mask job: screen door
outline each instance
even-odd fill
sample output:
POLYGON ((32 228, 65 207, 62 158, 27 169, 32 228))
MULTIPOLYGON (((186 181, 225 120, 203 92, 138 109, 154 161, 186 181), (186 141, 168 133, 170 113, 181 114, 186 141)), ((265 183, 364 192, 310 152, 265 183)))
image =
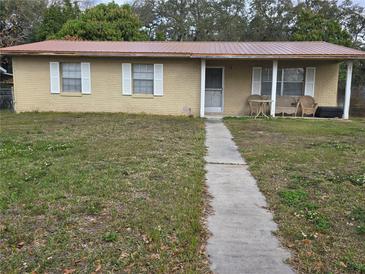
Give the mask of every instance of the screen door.
POLYGON ((223 110, 223 68, 207 68, 206 70, 205 97, 205 112, 222 112, 223 110))

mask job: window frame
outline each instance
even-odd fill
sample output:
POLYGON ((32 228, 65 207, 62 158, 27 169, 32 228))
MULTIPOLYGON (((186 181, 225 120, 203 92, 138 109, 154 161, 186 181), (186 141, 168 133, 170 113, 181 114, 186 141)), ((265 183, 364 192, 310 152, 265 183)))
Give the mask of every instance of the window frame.
POLYGON ((138 95, 153 96, 154 94, 154 83, 155 77, 154 64, 148 63, 132 63, 131 73, 132 85, 132 94, 134 95, 138 95), (140 81, 151 82, 151 86, 152 88, 151 90, 137 91, 136 90, 136 86, 135 81, 140 81), (152 76, 151 79, 141 78, 135 78, 135 73, 150 73, 151 75, 152 76), (135 72, 134 70, 136 66, 144 66, 148 67, 148 66, 152 68, 152 70, 153 71, 149 72, 147 68, 146 71, 140 71, 135 72))
POLYGON ((82 73, 81 62, 63 62, 61 63, 60 64, 61 68, 60 72, 61 88, 61 92, 68 93, 73 93, 71 92, 78 93, 82 93, 82 73), (69 65, 71 64, 75 64, 79 66, 79 71, 80 77, 64 77, 64 69, 63 71, 64 65, 69 65), (79 79, 80 83, 80 87, 79 89, 67 90, 64 89, 64 79, 79 79))
MULTIPOLYGON (((283 67, 278 69, 278 75, 280 70, 281 75, 280 79, 279 76, 277 79, 277 96, 289 96, 294 97, 303 96, 305 91, 305 86, 306 68, 304 67, 283 67), (285 71, 288 70, 292 70, 295 69, 301 69, 303 72, 303 79, 300 81, 292 81, 284 80, 285 78, 285 71), (284 87, 285 83, 301 83, 302 85, 301 90, 301 94, 299 95, 286 95, 285 92, 284 87)), ((268 82, 268 80, 264 80, 264 70, 269 70, 270 74, 271 75, 272 75, 272 68, 268 67, 263 67, 262 70, 262 74, 261 85, 264 86, 263 84, 266 83, 271 83, 270 87, 271 86, 272 86, 272 76, 268 77, 271 78, 268 82)), ((271 96, 271 92, 269 95, 271 96)))

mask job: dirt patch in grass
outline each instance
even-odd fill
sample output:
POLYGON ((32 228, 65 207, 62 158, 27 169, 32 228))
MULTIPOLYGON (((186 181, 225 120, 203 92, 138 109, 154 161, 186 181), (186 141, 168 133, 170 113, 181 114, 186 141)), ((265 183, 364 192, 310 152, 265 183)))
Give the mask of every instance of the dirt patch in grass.
POLYGON ((1 113, 0 152, 0 272, 38 272, 61 273, 65 271, 88 272, 97 271, 106 272, 159 273, 182 272, 208 272, 209 268, 204 253, 205 232, 202 222, 205 203, 204 198, 204 126, 202 120, 182 117, 112 114, 1 113))
POLYGON ((346 272, 365 273, 365 223, 364 219, 365 205, 365 119, 358 119, 348 122, 280 119, 270 120, 236 119, 230 118, 225 121, 242 153, 248 162, 250 170, 257 179, 260 188, 267 198, 270 208, 274 213, 275 220, 279 225, 278 235, 284 244, 293 251, 294 255, 291 261, 292 265, 301 273, 342 273, 346 272))

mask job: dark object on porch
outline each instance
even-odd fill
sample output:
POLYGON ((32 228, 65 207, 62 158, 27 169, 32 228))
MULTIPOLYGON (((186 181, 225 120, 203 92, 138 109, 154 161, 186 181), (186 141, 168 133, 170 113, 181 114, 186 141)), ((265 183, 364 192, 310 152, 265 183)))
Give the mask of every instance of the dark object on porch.
POLYGON ((317 111, 316 112, 316 117, 327 118, 342 118, 343 114, 343 107, 318 107, 317 111))
POLYGON ((350 115, 353 116, 358 116, 365 117, 365 84, 361 85, 363 86, 359 86, 353 87, 352 92, 350 107, 350 115))

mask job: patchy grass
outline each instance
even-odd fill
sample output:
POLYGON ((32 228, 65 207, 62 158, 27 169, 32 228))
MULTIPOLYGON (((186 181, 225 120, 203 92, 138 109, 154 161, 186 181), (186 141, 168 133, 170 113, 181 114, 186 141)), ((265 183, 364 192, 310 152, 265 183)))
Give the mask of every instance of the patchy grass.
POLYGON ((233 134, 236 143, 249 164, 251 172, 258 179, 259 187, 267 198, 270 208, 274 212, 275 220, 279 225, 278 234, 283 243, 293 251, 294 255, 291 262, 300 273, 342 273, 346 272, 365 273, 365 120, 356 120, 348 122, 340 121, 320 121, 296 119, 287 119, 261 120, 228 118, 224 121, 233 134))
POLYGON ((142 115, 108 114, 1 113, 0 152, 0 273, 17 273, 32 272, 41 273, 80 272, 89 273, 93 271, 142 273, 201 272, 209 271, 203 249, 206 235, 201 222, 204 203, 204 128, 202 120, 182 117, 166 117, 142 115))

